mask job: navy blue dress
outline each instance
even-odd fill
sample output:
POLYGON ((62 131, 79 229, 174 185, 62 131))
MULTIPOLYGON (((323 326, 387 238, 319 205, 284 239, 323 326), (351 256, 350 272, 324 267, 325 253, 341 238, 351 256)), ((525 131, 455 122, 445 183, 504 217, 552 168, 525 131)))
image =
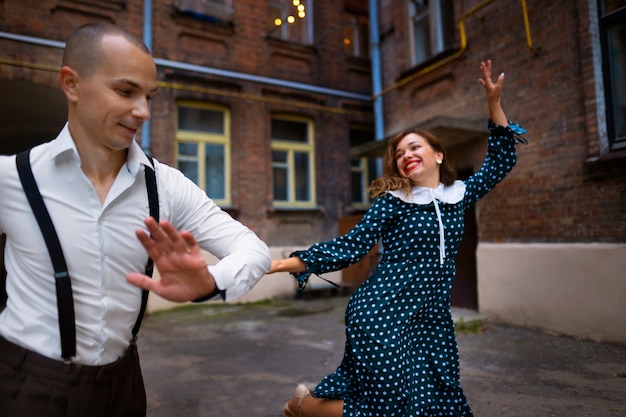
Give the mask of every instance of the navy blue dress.
POLYGON ((343 360, 337 369, 319 383, 312 394, 317 398, 344 399, 343 415, 351 417, 372 416, 471 416, 472 412, 460 386, 460 367, 454 325, 450 311, 450 295, 456 271, 454 259, 462 239, 464 229, 463 212, 487 193, 510 172, 516 161, 514 135, 525 131, 511 122, 510 127, 498 126, 489 120, 489 144, 486 158, 480 170, 467 180, 447 187, 442 184, 436 189, 414 187, 412 195, 404 196, 402 192, 392 191, 377 198, 359 223, 348 233, 327 242, 317 243, 305 251, 294 252, 307 266, 307 272, 295 275, 299 281, 306 281, 311 273, 323 273, 342 269, 362 259, 381 238, 384 251, 374 273, 351 295, 346 312, 346 342, 343 360))

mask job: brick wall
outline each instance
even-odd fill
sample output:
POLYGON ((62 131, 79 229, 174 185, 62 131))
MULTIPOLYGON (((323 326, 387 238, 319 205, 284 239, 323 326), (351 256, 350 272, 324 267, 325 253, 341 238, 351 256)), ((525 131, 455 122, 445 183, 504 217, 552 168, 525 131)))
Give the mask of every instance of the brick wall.
MULTIPOLYGON (((486 119, 488 115, 483 89, 476 81, 481 75, 479 64, 481 60, 492 59, 496 75, 503 70, 506 75, 502 101, 507 116, 527 128, 530 145, 518 145, 518 163, 512 174, 479 204, 478 216, 480 240, 496 242, 622 242, 626 240, 626 163, 622 160, 591 164, 588 158, 599 155, 598 121, 596 102, 603 99, 596 96, 595 86, 598 82, 597 60, 593 57, 595 39, 590 25, 595 7, 594 1, 575 1, 553 2, 548 0, 527 2, 532 44, 540 53, 534 54, 527 46, 521 2, 495 1, 466 20, 468 48, 462 56, 392 91, 385 95, 385 122, 388 135, 410 125, 441 115, 471 119, 486 119)), ((386 9, 381 18, 381 31, 386 34, 382 44, 384 65, 383 72, 385 86, 392 85, 411 70, 407 57, 408 33, 404 15, 398 10, 386 9)), ((476 1, 455 1, 458 20, 464 11, 480 3, 476 1)))

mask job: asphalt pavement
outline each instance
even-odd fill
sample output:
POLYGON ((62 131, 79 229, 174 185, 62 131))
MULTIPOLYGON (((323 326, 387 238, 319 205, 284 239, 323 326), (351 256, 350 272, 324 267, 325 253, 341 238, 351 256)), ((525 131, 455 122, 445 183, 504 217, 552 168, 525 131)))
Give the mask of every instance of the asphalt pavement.
MULTIPOLYGON (((322 295, 307 299, 283 299, 247 304, 208 303, 186 306, 146 316, 138 341, 148 398, 148 417, 279 417, 282 405, 291 395, 298 382, 314 384, 337 367, 342 358, 344 345, 344 311, 349 297, 342 295, 322 295)), ((494 323, 469 310, 452 309, 459 330, 457 336, 461 361, 461 383, 475 415, 479 417, 626 417, 626 346, 597 343, 494 323)))

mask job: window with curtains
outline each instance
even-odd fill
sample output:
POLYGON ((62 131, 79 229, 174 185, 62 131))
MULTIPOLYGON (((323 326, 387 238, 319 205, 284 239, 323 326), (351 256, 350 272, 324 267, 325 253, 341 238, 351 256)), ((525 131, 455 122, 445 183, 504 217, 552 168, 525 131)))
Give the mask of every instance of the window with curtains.
POLYGON ((610 151, 626 149, 626 24, 626 2, 622 0, 599 0, 599 23, 605 96, 607 128, 609 147, 610 151))
POLYGON ((411 53, 413 65, 418 65, 437 55, 452 49, 455 41, 455 31, 453 2, 448 0, 409 0, 408 5, 412 49, 411 53))
POLYGON ((177 108, 176 157, 177 167, 189 178, 199 185, 216 204, 228 207, 231 203, 230 180, 230 114, 226 108, 207 104, 184 102, 178 102, 177 108))
POLYGON ((271 121, 271 133, 273 203, 275 207, 312 208, 316 206, 315 190, 313 125, 310 120, 297 117, 274 115, 271 121))
POLYGON ((312 0, 269 0, 269 6, 268 27, 274 27, 270 32, 270 36, 284 40, 308 45, 313 43, 312 0))

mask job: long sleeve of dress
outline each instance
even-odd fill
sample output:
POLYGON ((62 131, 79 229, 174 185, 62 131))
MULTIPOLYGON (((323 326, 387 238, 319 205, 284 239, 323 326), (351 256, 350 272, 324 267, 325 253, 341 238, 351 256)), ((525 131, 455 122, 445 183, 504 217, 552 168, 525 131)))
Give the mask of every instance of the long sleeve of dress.
POLYGON ((467 187, 463 203, 465 210, 489 192, 508 175, 516 163, 516 154, 515 145, 517 141, 516 136, 523 134, 527 131, 514 123, 510 122, 508 127, 497 125, 490 119, 488 125, 489 133, 487 154, 481 168, 467 180, 464 182, 467 187))
POLYGON ((379 240, 386 227, 394 221, 395 213, 386 213, 382 201, 392 197, 384 196, 377 199, 356 226, 346 234, 326 242, 320 242, 313 245, 307 250, 294 252, 289 256, 298 256, 307 266, 307 272, 293 274, 298 281, 305 282, 311 274, 318 274, 330 272, 345 268, 361 260, 379 240))

